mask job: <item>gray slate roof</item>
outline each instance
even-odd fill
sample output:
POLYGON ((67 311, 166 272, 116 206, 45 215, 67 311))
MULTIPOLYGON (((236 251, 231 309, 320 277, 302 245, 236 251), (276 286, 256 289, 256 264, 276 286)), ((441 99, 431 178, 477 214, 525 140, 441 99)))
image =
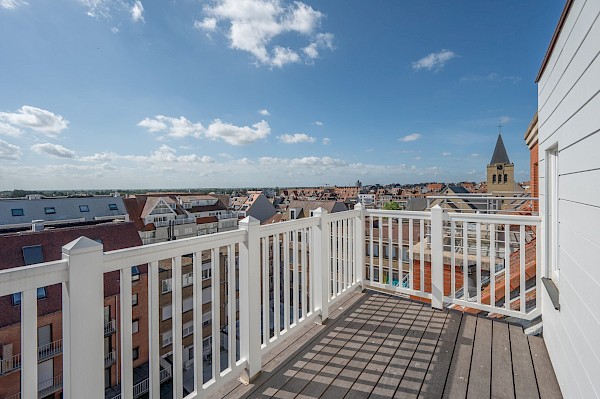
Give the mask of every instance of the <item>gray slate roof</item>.
POLYGON ((95 196, 93 197, 69 197, 53 198, 31 199, 6 199, 0 200, 0 225, 24 224, 30 223, 34 220, 54 221, 78 219, 83 218, 87 221, 93 221, 98 217, 121 216, 127 214, 123 201, 121 197, 105 196, 95 196), (13 216, 12 209, 23 209, 23 216, 13 216), (54 213, 46 213, 45 208, 54 208, 54 213), (116 204, 117 210, 110 210, 110 204, 116 204), (82 211, 79 206, 87 206, 87 211, 82 211))
POLYGON ((491 160, 490 165, 495 164, 510 164, 509 158, 503 142, 501 134, 499 134, 493 155, 491 160))

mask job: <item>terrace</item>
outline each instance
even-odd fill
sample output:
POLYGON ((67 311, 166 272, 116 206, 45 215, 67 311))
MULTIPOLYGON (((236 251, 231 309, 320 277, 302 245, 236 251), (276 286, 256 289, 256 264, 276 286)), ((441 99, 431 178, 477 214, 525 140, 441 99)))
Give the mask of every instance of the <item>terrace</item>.
POLYGON ((173 398, 232 397, 313 397, 396 396, 407 397, 561 397, 542 338, 524 335, 523 326, 494 319, 501 315, 509 317, 509 321, 535 325, 541 314, 540 242, 535 233, 540 227, 539 216, 453 213, 434 206, 429 212, 364 210, 359 204, 353 211, 330 214, 319 208, 313 217, 263 226, 250 217, 241 221, 239 230, 103 253, 101 244, 83 237, 63 247, 63 260, 0 271, 0 296, 21 292, 21 398, 37 397, 37 288, 55 284, 63 285, 63 369, 61 381, 64 398, 100 398, 104 397, 103 368, 106 360, 102 344, 106 328, 103 312, 103 273, 120 272, 120 298, 131 298, 132 267, 148 263, 149 378, 139 383, 132 368, 132 303, 121 299, 119 311, 120 343, 113 359, 119 363, 121 398, 135 398, 143 391, 157 399, 168 387, 173 398), (166 376, 162 369, 159 306, 159 262, 168 259, 172 265, 172 370, 166 376), (184 328, 182 319, 183 258, 193 259, 192 285, 194 289, 193 326, 193 358, 205 361, 183 361, 184 328), (203 263, 210 262, 211 338, 208 348, 203 347, 202 284, 203 263))

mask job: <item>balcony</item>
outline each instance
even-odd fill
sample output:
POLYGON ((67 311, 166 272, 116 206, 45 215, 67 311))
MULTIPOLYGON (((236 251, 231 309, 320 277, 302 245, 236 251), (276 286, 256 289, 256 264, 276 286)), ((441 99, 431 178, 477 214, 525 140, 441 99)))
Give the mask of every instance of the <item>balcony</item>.
POLYGON ((112 352, 105 353, 104 356, 104 368, 107 368, 116 363, 116 351, 110 351, 112 352))
POLYGON ((114 319, 110 319, 112 320, 104 320, 104 335, 107 336, 111 335, 116 332, 116 320, 114 319))
MULTIPOLYGON (((41 382, 37 384, 37 397, 43 398, 53 394, 59 391, 63 388, 63 375, 61 374, 49 379, 41 382)), ((6 397, 6 399, 18 399, 24 398, 28 397, 20 394, 22 393, 16 393, 16 394, 6 397)))
MULTIPOLYGON (((172 267, 172 368, 170 379, 174 399, 219 396, 275 396, 315 391, 338 398, 341 392, 390 398, 390 393, 416 396, 437 389, 452 397, 486 397, 509 385, 518 398, 536 386, 540 397, 544 386, 550 387, 550 397, 561 397, 541 338, 524 336, 522 327, 491 320, 501 316, 525 323, 535 323, 541 312, 541 275, 539 238, 540 218, 536 216, 452 213, 435 206, 430 212, 366 210, 357 204, 356 210, 331 214, 319 209, 309 218, 262 226, 251 217, 240 222, 240 230, 103 253, 101 244, 83 237, 63 247, 63 260, 0 272, 0 296, 22 291, 23 349, 35 342, 36 308, 36 287, 68 282, 62 314, 70 314, 63 326, 65 346, 71 351, 70 364, 63 365, 71 383, 66 397, 103 397, 103 319, 91 317, 90 308, 103 308, 103 273, 120 272, 120 298, 131 298, 131 267, 148 263, 149 362, 148 395, 158 399, 164 377, 160 368, 161 335, 159 261, 170 258, 172 267), (188 347, 192 359, 202 359, 189 368, 183 356, 182 257, 193 258, 193 350, 188 347), (211 340, 204 340, 202 297, 202 269, 208 258, 211 270, 210 289, 211 340), (236 379, 240 377, 251 384, 241 389, 236 379), (402 366, 406 377, 393 378, 402 366), (238 295, 239 301, 226 300, 238 295)), ((119 315, 122 328, 119 352, 121 397, 131 399, 135 394, 132 361, 131 301, 121 301, 119 315)), ((38 374, 33 357, 27 352, 23 354, 22 393, 30 389, 38 374)))
MULTIPOLYGON (((37 350, 37 357, 38 361, 42 361, 50 358, 62 353, 62 340, 57 340, 38 347, 37 350)), ((0 360, 0 375, 8 374, 9 373, 21 369, 21 354, 16 354, 9 358, 0 360)))

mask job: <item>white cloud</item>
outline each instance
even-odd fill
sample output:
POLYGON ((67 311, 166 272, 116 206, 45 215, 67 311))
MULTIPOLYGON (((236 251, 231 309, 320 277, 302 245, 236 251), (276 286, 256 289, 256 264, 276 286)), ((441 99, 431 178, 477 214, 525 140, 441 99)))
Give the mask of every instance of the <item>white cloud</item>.
POLYGON ((111 30, 111 32, 115 34, 119 32, 119 28, 115 26, 116 27, 112 27, 111 30))
POLYGON ((284 134, 277 137, 281 142, 286 144, 309 143, 313 143, 317 140, 315 138, 303 133, 298 133, 292 135, 288 134, 284 134))
POLYGON ((21 135, 22 132, 17 128, 7 123, 1 122, 0 123, 0 134, 8 136, 16 137, 21 135))
POLYGON ((320 127, 324 125, 323 122, 319 121, 314 121, 314 123, 315 125, 320 127))
POLYGON ((41 144, 36 144, 31 147, 31 151, 32 150, 38 154, 47 155, 57 158, 69 158, 71 159, 76 157, 75 152, 60 145, 49 143, 43 143, 41 144))
POLYGON ((110 18, 110 10, 112 5, 110 0, 79 0, 80 3, 88 9, 86 14, 91 17, 97 18, 101 17, 106 18, 110 18))
POLYGON ((413 159, 417 160, 421 160, 423 158, 419 156, 418 156, 413 159))
POLYGON ((4 127, 0 129, 5 132, 10 131, 13 136, 17 134, 15 129, 26 129, 45 134, 49 136, 56 136, 63 130, 67 128, 69 122, 61 116, 45 110, 31 106, 22 106, 18 111, 13 113, 9 112, 0 112, 0 123, 11 125, 12 129, 4 127))
POLYGON ((501 75, 495 72, 487 75, 471 75, 465 76, 460 79, 461 82, 507 82, 515 84, 520 82, 521 78, 516 76, 506 75, 501 75))
POLYGON ((182 116, 178 118, 161 115, 158 115, 152 118, 146 118, 138 123, 138 126, 147 128, 149 132, 154 133, 160 132, 165 133, 170 137, 181 138, 190 136, 195 137, 200 137, 205 130, 205 129, 201 123, 193 123, 186 118, 182 116))
POLYGON ((450 60, 456 57, 456 54, 452 51, 444 49, 436 53, 431 53, 424 57, 412 63, 413 69, 418 70, 424 69, 429 70, 440 70, 450 60))
POLYGON ((130 9, 131 16, 133 21, 136 22, 145 22, 143 15, 144 9, 142 4, 140 0, 136 0, 130 9))
POLYGON ((499 123, 503 125, 510 123, 512 120, 513 119, 508 116, 501 116, 499 119, 499 123))
POLYGON ((311 156, 307 157, 290 159, 288 158, 264 157, 259 158, 259 163, 262 165, 271 166, 275 165, 311 167, 341 167, 349 165, 344 160, 327 157, 318 157, 311 156))
POLYGON ((218 155, 223 158, 228 159, 232 159, 233 157, 233 156, 227 153, 219 153, 218 155))
POLYGON ((0 159, 9 160, 18 160, 22 153, 20 147, 13 145, 2 140, 0 140, 0 159))
POLYGON ((325 145, 327 145, 331 143, 331 139, 327 137, 324 137, 322 140, 322 144, 325 145))
POLYGON ((259 114, 263 116, 269 116, 270 114, 270 112, 266 109, 262 109, 258 111, 259 114))
POLYGON ((195 20, 194 23, 194 28, 198 30, 203 30, 207 32, 208 33, 213 32, 216 30, 217 26, 217 20, 216 18, 212 18, 206 17, 208 18, 205 18, 201 21, 195 20))
POLYGON ((250 53, 258 63, 272 67, 281 67, 287 64, 301 61, 297 50, 279 45, 272 47, 270 45, 274 38, 286 33, 296 33, 310 38, 311 42, 302 50, 307 59, 311 60, 317 57, 319 48, 332 47, 333 34, 327 33, 320 33, 316 32, 324 15, 303 2, 295 1, 291 4, 285 4, 279 0, 215 0, 214 5, 208 5, 204 7, 205 17, 202 22, 194 21, 194 28, 213 33, 217 28, 220 21, 228 25, 226 33, 231 48, 250 53))
POLYGON ((471 156, 473 157, 477 157, 481 154, 476 153, 472 153, 471 156))
POLYGON ((415 141, 421 138, 422 136, 421 134, 417 133, 413 133, 398 139, 398 141, 405 142, 410 142, 415 141))
POLYGON ((207 128, 205 134, 206 137, 214 140, 220 139, 232 145, 238 146, 250 144, 258 140, 265 139, 270 133, 270 126, 265 120, 261 121, 252 125, 252 127, 246 126, 237 126, 223 122, 219 119, 215 119, 207 128))
POLYGON ((443 152, 442 155, 442 156, 446 157, 447 156, 449 156, 453 154, 450 152, 443 152))
POLYGON ((24 5, 28 5, 28 2, 23 0, 0 0, 0 8, 8 9, 11 10, 24 5))

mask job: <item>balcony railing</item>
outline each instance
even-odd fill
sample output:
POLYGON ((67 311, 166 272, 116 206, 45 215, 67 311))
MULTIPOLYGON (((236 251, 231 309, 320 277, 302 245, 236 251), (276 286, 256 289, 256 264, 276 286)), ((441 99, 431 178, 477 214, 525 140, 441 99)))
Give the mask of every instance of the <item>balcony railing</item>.
POLYGON ((116 330, 116 320, 114 319, 110 319, 112 320, 105 320, 104 323, 104 335, 107 336, 113 334, 116 330))
MULTIPOLYGON (((103 398, 103 319, 94 318, 89 310, 103 307, 103 273, 120 272, 120 298, 131 298, 131 266, 148 264, 148 296, 149 378, 145 386, 150 398, 158 398, 164 375, 160 368, 160 294, 159 261, 170 260, 172 273, 172 378, 173 398, 184 398, 183 316, 183 287, 182 258, 191 256, 193 265, 193 359, 201 359, 206 348, 212 355, 209 363, 198 361, 192 366, 193 390, 186 389, 187 398, 210 397, 221 387, 243 375, 250 380, 261 371, 265 355, 283 342, 282 338, 308 323, 326 320, 337 301, 357 288, 381 289, 428 301, 436 308, 465 306, 479 311, 532 319, 540 314, 540 247, 535 234, 541 224, 537 216, 524 216, 446 213, 438 206, 428 212, 365 210, 360 204, 352 211, 329 214, 323 209, 314 210, 314 217, 262 226, 253 218, 243 219, 238 230, 103 253, 101 244, 84 237, 63 246, 63 260, 0 271, 0 296, 22 291, 22 348, 27 348, 37 340, 36 327, 37 310, 36 287, 64 283, 63 306, 63 335, 71 357, 63 368, 69 382, 68 397, 103 398), (208 282, 202 280, 203 264, 210 263, 211 340, 203 343, 202 304, 208 282), (234 332, 239 322, 239 334, 223 332, 234 332), (240 301, 226 300, 238 296, 240 301)), ((134 398, 137 392, 133 381, 131 301, 120 301, 119 313, 121 330, 119 351, 121 394, 123 398, 134 398)), ((36 350, 22 353, 22 391, 25 397, 35 397, 32 387, 37 380, 36 350)))
POLYGON ((110 366, 116 362, 116 351, 112 351, 105 354, 104 355, 104 367, 106 368, 110 366))
MULTIPOLYGON (((62 340, 59 340, 37 347, 38 353, 38 361, 44 360, 62 353, 62 340)), ((21 354, 17 354, 5 359, 0 360, 0 375, 4 374, 20 369, 21 365, 21 354)))
MULTIPOLYGON (((35 397, 45 397, 62 389, 63 385, 63 375, 61 374, 50 379, 40 382, 37 386, 37 393, 35 397)), ((22 396, 20 392, 7 397, 4 399, 18 399, 25 398, 28 396, 22 396)))

